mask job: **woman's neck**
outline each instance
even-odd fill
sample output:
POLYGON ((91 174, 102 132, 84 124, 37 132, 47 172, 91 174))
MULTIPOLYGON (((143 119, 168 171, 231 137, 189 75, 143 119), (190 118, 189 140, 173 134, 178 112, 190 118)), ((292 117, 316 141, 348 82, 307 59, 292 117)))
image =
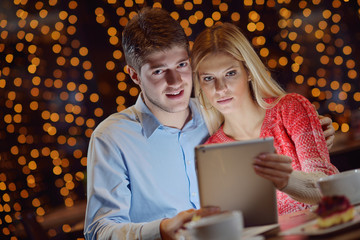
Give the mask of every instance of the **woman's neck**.
POLYGON ((259 138, 261 129, 265 116, 266 110, 257 105, 254 101, 253 104, 247 105, 239 109, 238 111, 224 116, 225 118, 223 129, 224 133, 228 136, 236 140, 246 140, 250 139, 259 138))

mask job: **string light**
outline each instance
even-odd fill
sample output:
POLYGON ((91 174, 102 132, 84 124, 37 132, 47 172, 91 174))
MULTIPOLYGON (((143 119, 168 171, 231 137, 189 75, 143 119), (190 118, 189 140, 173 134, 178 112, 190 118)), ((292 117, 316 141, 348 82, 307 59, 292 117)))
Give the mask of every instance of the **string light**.
MULTIPOLYGON (((84 24, 82 12, 90 8, 81 1, 71 0, 62 5, 58 0, 42 1, 6 0, 0 2, 0 93, 3 97, 1 101, 3 108, 0 114, 0 139, 8 144, 1 146, 0 159, 6 168, 0 172, 0 211, 0 234, 16 240, 15 225, 21 211, 31 205, 40 220, 56 205, 72 206, 80 199, 85 199, 84 188, 87 144, 93 130, 100 121, 113 112, 122 110, 134 103, 140 90, 130 79, 126 73, 124 56, 121 47, 121 32, 128 21, 137 14, 137 10, 145 5, 167 9, 175 20, 179 21, 190 41, 190 47, 201 29, 225 22, 232 22, 240 27, 271 72, 283 72, 287 79, 278 80, 307 89, 306 95, 318 109, 319 113, 331 116, 336 130, 346 132, 350 131, 351 110, 357 110, 360 105, 359 68, 359 50, 354 36, 360 35, 359 30, 353 28, 360 20, 348 18, 360 15, 359 1, 348 1, 334 0, 327 2, 316 0, 309 1, 277 0, 248 0, 236 1, 214 0, 210 1, 194 0, 153 1, 135 0, 105 0, 89 3, 91 11, 86 18, 93 22, 84 24), (89 37, 82 27, 90 23, 94 30, 89 37), (56 189, 56 194, 50 200, 46 190, 51 187, 56 189), (97 35, 101 35, 101 43, 97 35)), ((71 231, 71 226, 65 222, 59 229, 48 229, 49 236, 71 231)))

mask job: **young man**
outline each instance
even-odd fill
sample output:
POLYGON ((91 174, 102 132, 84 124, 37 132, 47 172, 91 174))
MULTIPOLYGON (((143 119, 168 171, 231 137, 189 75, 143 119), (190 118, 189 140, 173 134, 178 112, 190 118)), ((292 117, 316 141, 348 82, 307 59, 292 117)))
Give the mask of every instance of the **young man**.
MULTIPOLYGON (((102 122, 93 133, 90 141, 88 153, 88 203, 86 213, 84 234, 86 239, 173 239, 177 230, 195 214, 201 212, 199 202, 194 160, 194 146, 204 142, 209 136, 207 128, 194 101, 190 98, 192 87, 192 72, 189 61, 189 44, 182 27, 164 10, 157 8, 151 9, 145 8, 127 24, 124 30, 122 42, 130 76, 135 83, 139 85, 141 92, 135 105, 119 113, 115 113, 102 122)), ((218 208, 209 208, 207 212, 218 212, 218 208)), ((331 127, 327 135, 333 135, 331 127)))

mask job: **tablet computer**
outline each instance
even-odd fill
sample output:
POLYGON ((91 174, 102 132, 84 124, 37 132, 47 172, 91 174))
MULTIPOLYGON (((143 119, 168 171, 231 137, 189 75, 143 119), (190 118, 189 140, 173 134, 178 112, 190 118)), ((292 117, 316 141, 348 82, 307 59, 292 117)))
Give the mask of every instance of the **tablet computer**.
POLYGON ((244 219, 244 223, 246 227, 272 224, 277 223, 278 217, 277 211, 276 190, 272 182, 256 174, 253 167, 254 158, 261 153, 270 152, 274 152, 273 141, 273 137, 253 140, 214 144, 202 145, 196 146, 195 153, 196 169, 197 173, 201 206, 218 206, 223 210, 238 210, 242 212, 244 219))

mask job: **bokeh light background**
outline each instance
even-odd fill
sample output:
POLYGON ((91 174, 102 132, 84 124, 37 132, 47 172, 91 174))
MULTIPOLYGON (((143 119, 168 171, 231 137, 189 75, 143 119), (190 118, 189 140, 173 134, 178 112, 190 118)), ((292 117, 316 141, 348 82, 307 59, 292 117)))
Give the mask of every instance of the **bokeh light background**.
MULTIPOLYGON (((78 201, 85 199, 86 161, 87 145, 92 132, 98 123, 111 113, 122 110, 134 103, 139 91, 126 74, 124 58, 121 47, 121 33, 128 20, 133 17, 138 9, 144 6, 162 7, 169 11, 173 17, 180 22, 191 42, 203 28, 222 22, 233 22, 241 28, 276 79, 290 92, 298 92, 309 98, 317 108, 320 114, 327 115, 333 119, 336 130, 344 132, 351 130, 352 119, 358 115, 360 98, 359 74, 360 38, 360 0, 267 0, 159 0, 155 1, 133 0, 99 0, 95 1, 77 0, 0 0, 0 7, 0 227, 0 239, 19 239, 14 235, 21 212, 29 209, 35 211, 39 222, 43 221, 44 216, 58 206, 73 206, 78 201)), ((49 235, 56 235, 57 231, 49 230, 49 235)), ((69 227, 61 231, 69 231, 69 227)))

